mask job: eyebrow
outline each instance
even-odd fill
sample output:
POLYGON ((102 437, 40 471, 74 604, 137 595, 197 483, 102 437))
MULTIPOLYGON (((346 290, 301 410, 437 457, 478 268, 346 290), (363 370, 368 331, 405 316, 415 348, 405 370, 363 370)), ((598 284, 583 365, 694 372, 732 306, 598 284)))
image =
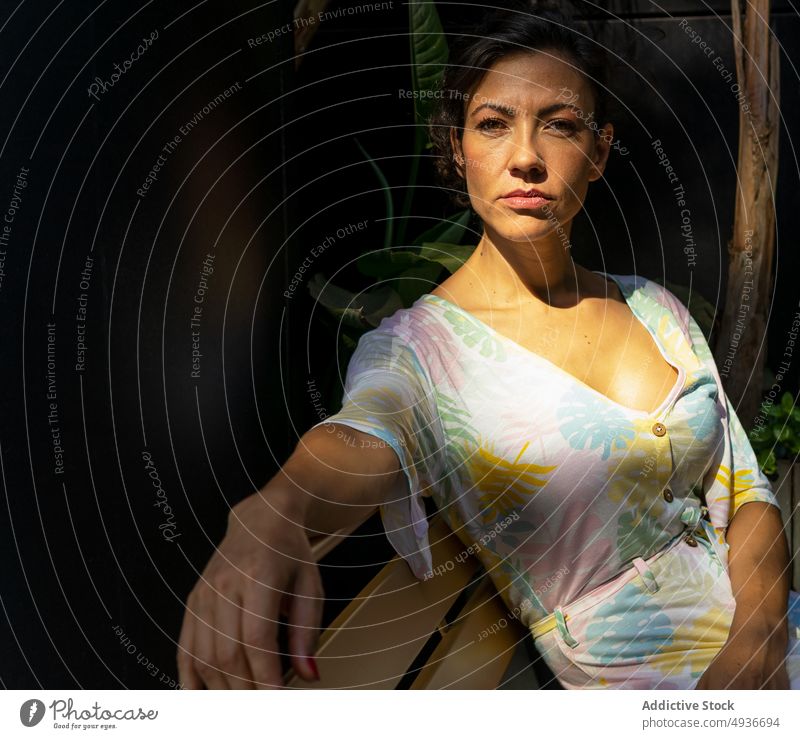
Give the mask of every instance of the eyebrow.
MULTIPOLYGON (((486 108, 502 113, 508 117, 515 117, 516 106, 509 106, 498 103, 486 102, 476 108, 470 115, 473 116, 482 110, 486 108)), ((566 108, 568 109, 575 110, 575 106, 565 102, 557 102, 539 110, 538 114, 538 118, 542 118, 550 114, 566 108)))

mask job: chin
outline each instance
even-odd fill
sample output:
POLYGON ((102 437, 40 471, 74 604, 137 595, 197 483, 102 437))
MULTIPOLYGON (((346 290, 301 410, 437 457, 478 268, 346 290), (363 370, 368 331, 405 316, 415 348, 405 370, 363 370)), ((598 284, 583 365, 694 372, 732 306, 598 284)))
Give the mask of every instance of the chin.
POLYGON ((529 214, 521 214, 512 218, 508 218, 487 220, 481 216, 487 233, 505 241, 516 242, 526 244, 544 238, 554 230, 551 222, 542 213, 533 213, 529 214))

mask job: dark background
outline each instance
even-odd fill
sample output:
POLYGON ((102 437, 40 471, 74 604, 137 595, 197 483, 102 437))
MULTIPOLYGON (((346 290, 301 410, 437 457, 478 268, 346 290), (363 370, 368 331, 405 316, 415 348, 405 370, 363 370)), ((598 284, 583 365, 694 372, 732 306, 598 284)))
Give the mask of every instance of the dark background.
MULTIPOLYGON (((0 90, 0 207, 5 214, 21 166, 30 169, 9 238, 0 293, 0 477, 3 503, 0 507, 0 679, 5 688, 167 688, 177 677, 174 659, 184 600, 224 532, 228 508, 266 482, 320 412, 309 399, 308 381, 328 387, 337 347, 335 336, 316 315, 304 283, 290 300, 282 294, 310 249, 347 224, 368 220, 366 230, 336 241, 311 267, 353 290, 365 287, 351 260, 382 243, 383 196, 354 139, 380 162, 400 202, 407 177, 414 121, 411 103, 396 92, 410 86, 407 7, 396 1, 390 10, 337 17, 323 22, 297 70, 289 33, 251 49, 248 40, 291 22, 292 2, 254 6, 241 0, 213 1, 176 10, 173 3, 73 2, 54 9, 0 2, 0 90), (222 91, 238 82, 242 88, 204 115, 171 153, 145 198, 136 194, 167 141, 222 91), (206 255, 215 254, 200 325, 200 377, 193 377, 190 320, 206 255), (86 91, 96 76, 106 79, 157 28, 158 40, 96 101, 86 91), (150 454, 171 510, 172 542, 161 535, 166 521, 142 455, 150 454), (87 293, 86 368, 76 371, 78 298, 87 293), (55 399, 48 399, 48 323, 55 324, 55 399), (56 474, 52 432, 59 429, 65 471, 56 474), (90 286, 80 288, 87 255, 93 258, 90 286)), ((631 154, 613 156, 604 182, 595 183, 573 234, 575 259, 588 267, 688 284, 721 309, 733 212, 738 131, 738 103, 717 70, 677 25, 684 16, 734 70, 728 2, 642 2, 609 2, 608 44, 620 54, 613 81, 615 134, 631 154), (660 138, 687 191, 698 254, 693 268, 683 255, 679 211, 650 143, 660 138)), ((797 301, 798 250, 793 246, 800 210, 793 132, 798 128, 798 85, 789 62, 797 62, 800 22, 788 2, 776 2, 773 25, 783 48, 776 288, 770 324, 770 360, 777 363, 797 301)), ((392 554, 376 516, 323 564, 328 620, 392 554)), ((424 160, 409 233, 415 235, 454 210, 433 181, 430 162, 424 160)), ((468 3, 439 4, 445 31, 456 34, 484 12, 468 3)), ((797 386, 797 362, 784 389, 797 386)))

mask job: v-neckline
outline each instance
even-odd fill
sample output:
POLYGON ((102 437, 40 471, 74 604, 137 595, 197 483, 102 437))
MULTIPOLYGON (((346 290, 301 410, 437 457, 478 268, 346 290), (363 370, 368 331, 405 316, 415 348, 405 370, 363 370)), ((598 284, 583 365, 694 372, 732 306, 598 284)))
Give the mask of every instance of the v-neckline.
POLYGON ((531 350, 497 330, 457 304, 432 293, 425 293, 418 299, 437 303, 442 307, 448 307, 464 315, 477 324, 485 328, 492 336, 553 369, 608 403, 629 413, 645 417, 657 418, 666 410, 683 387, 685 382, 686 374, 684 367, 673 362, 664 349, 656 334, 635 308, 629 298, 633 293, 629 294, 617 276, 593 269, 595 273, 611 279, 617 285, 624 300, 635 319, 647 330, 664 361, 678 372, 678 376, 670 391, 656 409, 649 411, 624 405, 614 400, 545 357, 531 350))

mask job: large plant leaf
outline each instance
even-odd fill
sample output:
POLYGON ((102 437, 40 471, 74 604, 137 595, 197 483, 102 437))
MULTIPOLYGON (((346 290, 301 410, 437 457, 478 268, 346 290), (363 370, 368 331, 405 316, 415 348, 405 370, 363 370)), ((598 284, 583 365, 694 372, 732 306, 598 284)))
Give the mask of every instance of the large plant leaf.
POLYGON ((362 274, 381 280, 385 280, 406 275, 409 270, 420 268, 429 263, 435 263, 445 268, 452 274, 467 260, 476 247, 472 245, 463 245, 449 243, 435 242, 423 244, 417 252, 408 249, 378 250, 365 253, 357 259, 357 267, 362 274))
POLYGON ((441 221, 434 226, 422 233, 415 241, 415 245, 434 242, 441 243, 458 244, 462 239, 467 230, 468 225, 471 217, 471 211, 467 210, 463 210, 441 221))
POLYGON ((433 261, 437 262, 443 266, 452 274, 469 258, 474 251, 476 247, 475 245, 464 245, 434 242, 434 243, 424 243, 419 253, 420 258, 424 258, 433 261))
POLYGON ((438 89, 449 54, 448 46, 436 8, 435 3, 409 0, 409 21, 413 88, 415 92, 414 103, 417 124, 425 124, 432 108, 434 91, 438 89))
POLYGON ((428 141, 427 124, 440 83, 449 54, 446 39, 434 3, 417 0, 409 0, 409 31, 413 98, 416 124, 409 176, 402 208, 398 232, 398 244, 405 244, 406 231, 411 211, 419 171, 420 157, 428 141))
POLYGON ((381 185, 386 209, 386 223, 384 237, 384 248, 391 247, 393 235, 394 209, 391 189, 385 176, 379 166, 356 138, 355 143, 369 162, 381 185))
POLYGON ((399 276, 406 270, 416 266, 420 263, 421 259, 418 252, 405 249, 385 249, 365 253, 359 257, 356 264, 360 272, 364 275, 382 280, 390 279, 399 276))
POLYGON ((313 276, 308 285, 311 295, 346 325, 362 329, 370 329, 378 326, 383 318, 391 315, 403 306, 403 300, 391 286, 385 285, 368 292, 354 293, 329 283, 320 272, 313 276))
POLYGON ((404 271, 402 275, 393 281, 393 287, 400 296, 405 307, 409 307, 423 294, 429 292, 431 288, 439 282, 439 277, 443 268, 441 264, 433 261, 425 260, 420 260, 419 264, 404 271))

